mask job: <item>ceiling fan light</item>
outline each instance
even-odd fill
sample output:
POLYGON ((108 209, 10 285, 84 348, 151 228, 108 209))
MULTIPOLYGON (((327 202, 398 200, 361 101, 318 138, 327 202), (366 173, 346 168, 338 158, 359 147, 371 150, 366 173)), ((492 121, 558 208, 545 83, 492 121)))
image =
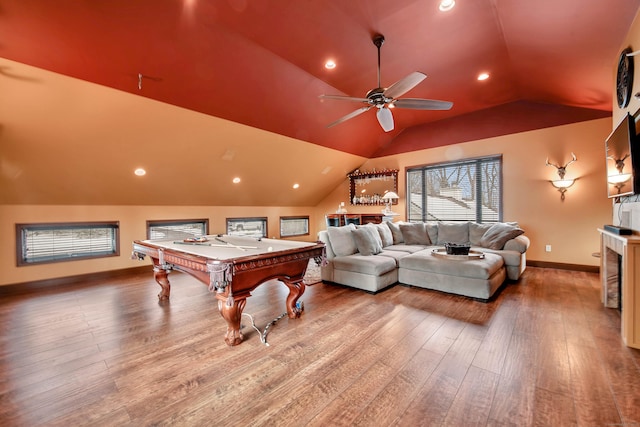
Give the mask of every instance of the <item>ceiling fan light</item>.
POLYGON ((393 117, 391 112, 388 108, 382 107, 378 109, 376 114, 380 125, 385 132, 388 132, 394 129, 394 124, 393 117))

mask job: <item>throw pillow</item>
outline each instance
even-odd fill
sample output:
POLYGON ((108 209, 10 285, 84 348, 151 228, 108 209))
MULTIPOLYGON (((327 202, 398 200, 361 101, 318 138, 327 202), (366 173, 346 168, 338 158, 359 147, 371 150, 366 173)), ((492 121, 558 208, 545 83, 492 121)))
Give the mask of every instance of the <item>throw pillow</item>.
POLYGON ((479 246, 481 241, 482 237, 486 232, 493 224, 481 224, 473 222, 469 222, 469 240, 472 246, 479 246))
POLYGON ((438 241, 438 226, 437 222, 426 222, 425 224, 430 241, 434 244, 438 241))
POLYGON ((454 243, 463 244, 469 242, 469 226, 468 222, 456 223, 458 222, 438 222, 438 232, 437 245, 444 245, 444 243, 454 243))
POLYGON ((327 227, 327 232, 331 246, 336 256, 344 256, 351 255, 357 252, 357 249, 352 232, 356 227, 352 224, 340 227, 327 227))
POLYGON ((498 250, 502 250, 506 242, 524 233, 524 230, 505 223, 496 223, 489 228, 481 238, 480 246, 491 249, 498 250))
POLYGON ((430 245, 431 243, 424 223, 420 222, 412 223, 400 224, 399 226, 402 233, 405 244, 410 245, 430 245))
POLYGON ((390 230, 392 234, 393 242, 393 244, 397 244, 404 243, 404 240, 403 235, 399 227, 400 223, 386 222, 385 222, 390 230))
POLYGON ((356 228, 365 227, 370 228, 373 230, 372 235, 375 240, 376 240, 376 244, 382 249, 383 245, 382 239, 379 232, 378 233, 377 225, 373 223, 369 223, 363 226, 356 226, 356 228))
POLYGON ((389 227, 383 223, 378 224, 374 224, 380 236, 381 240, 381 245, 383 248, 394 244, 393 240, 393 236, 391 231, 389 227))
POLYGON ((381 252, 382 248, 379 243, 379 238, 377 230, 372 227, 364 226, 351 231, 357 248, 361 255, 368 256, 375 255, 381 252))

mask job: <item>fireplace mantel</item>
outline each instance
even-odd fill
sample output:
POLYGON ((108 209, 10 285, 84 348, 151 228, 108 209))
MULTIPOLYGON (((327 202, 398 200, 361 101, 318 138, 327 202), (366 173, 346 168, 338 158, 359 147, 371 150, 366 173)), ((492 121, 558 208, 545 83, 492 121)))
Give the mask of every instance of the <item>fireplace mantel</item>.
POLYGON ((617 289, 611 289, 620 283, 622 299, 621 304, 621 334, 624 341, 627 346, 640 349, 640 235, 618 235, 602 229, 597 229, 601 236, 601 244, 600 273, 602 288, 601 293, 602 301, 606 307, 617 306, 617 289), (618 268, 618 255, 621 256, 620 268, 618 268), (617 281, 619 274, 621 280, 617 281))

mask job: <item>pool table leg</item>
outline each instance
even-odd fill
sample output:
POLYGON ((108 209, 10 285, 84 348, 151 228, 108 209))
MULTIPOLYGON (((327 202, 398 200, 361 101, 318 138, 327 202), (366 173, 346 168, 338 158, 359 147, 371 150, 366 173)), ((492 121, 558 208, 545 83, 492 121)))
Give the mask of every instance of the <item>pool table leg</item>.
POLYGON ((218 298, 218 307, 221 314, 227 323, 227 331, 225 337, 225 342, 230 346, 234 346, 240 344, 243 340, 243 333, 240 331, 242 312, 246 303, 246 298, 233 299, 233 305, 229 306, 225 297, 224 299, 218 298))
POLYGON ((165 301, 169 300, 170 294, 170 283, 168 279, 168 271, 158 266, 154 266, 154 275, 156 282, 160 285, 162 289, 158 295, 159 301, 165 301))
POLYGON ((282 280, 285 285, 289 288, 289 293, 286 302, 286 306, 288 317, 292 319, 299 318, 302 312, 302 308, 298 308, 296 304, 299 298, 301 297, 305 290, 305 285, 301 280, 294 282, 290 281, 282 280))

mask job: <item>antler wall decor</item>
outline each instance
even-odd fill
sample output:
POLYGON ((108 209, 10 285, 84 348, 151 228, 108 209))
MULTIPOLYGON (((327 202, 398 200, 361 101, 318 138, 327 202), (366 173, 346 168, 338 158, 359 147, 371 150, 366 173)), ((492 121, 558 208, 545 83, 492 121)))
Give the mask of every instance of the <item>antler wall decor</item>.
POLYGON ((572 160, 567 163, 563 166, 560 166, 555 164, 549 163, 548 157, 547 156, 546 162, 546 166, 551 166, 556 167, 559 176, 561 180, 564 179, 565 174, 566 172, 566 168, 572 163, 578 160, 573 152, 571 153, 572 157, 572 160))
POLYGON ((569 187, 573 185, 576 179, 565 179, 566 169, 569 165, 578 160, 576 156, 572 151, 572 158, 569 162, 562 166, 556 164, 550 163, 547 156, 546 162, 546 166, 552 166, 556 168, 560 179, 556 180, 550 181, 554 187, 558 189, 561 194, 561 200, 564 201, 565 197, 565 193, 569 187))

